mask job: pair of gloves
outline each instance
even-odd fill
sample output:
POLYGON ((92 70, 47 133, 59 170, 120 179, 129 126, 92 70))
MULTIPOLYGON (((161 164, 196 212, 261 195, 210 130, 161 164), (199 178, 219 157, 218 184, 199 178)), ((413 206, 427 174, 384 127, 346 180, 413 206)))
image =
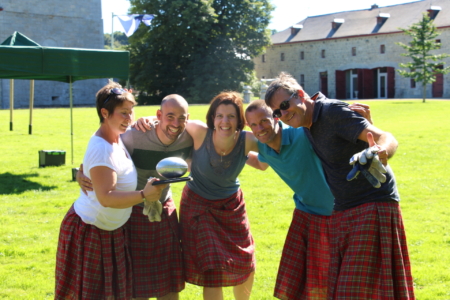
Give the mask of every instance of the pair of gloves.
POLYGON ((365 178, 376 188, 381 187, 381 183, 384 183, 386 180, 386 176, 384 175, 387 171, 386 169, 380 161, 378 157, 378 152, 379 150, 377 146, 372 146, 352 156, 349 163, 351 165, 353 165, 353 169, 349 172, 347 176, 347 180, 350 181, 358 177, 361 172, 365 178))
MULTIPOLYGON (((160 222, 161 220, 161 216, 163 208, 163 207, 160 201, 149 201, 145 200, 144 203, 143 215, 149 216, 148 217, 149 221, 152 222, 160 222)), ((150 177, 148 179, 149 182, 153 177, 150 177)))
POLYGON ((143 214, 147 216, 148 216, 150 222, 160 222, 161 220, 161 216, 163 208, 161 203, 158 199, 158 201, 144 201, 144 205, 143 214))

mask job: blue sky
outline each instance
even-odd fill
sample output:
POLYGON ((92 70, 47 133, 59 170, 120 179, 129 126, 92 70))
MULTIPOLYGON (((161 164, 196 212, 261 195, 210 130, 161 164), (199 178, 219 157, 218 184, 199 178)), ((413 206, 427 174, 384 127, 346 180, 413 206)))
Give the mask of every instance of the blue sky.
MULTIPOLYGON (((379 7, 412 2, 417 2, 417 0, 314 0, 310 1, 300 0, 272 0, 272 4, 276 7, 272 14, 272 19, 269 28, 279 31, 283 30, 309 16, 312 16, 350 10, 369 9, 373 4, 377 4, 379 7)), ((102 0, 102 16, 104 23, 104 33, 111 33, 111 28, 112 12, 116 15, 126 15, 130 4, 128 0, 102 0)), ((122 31, 122 27, 116 17, 114 17, 114 31, 122 31)))

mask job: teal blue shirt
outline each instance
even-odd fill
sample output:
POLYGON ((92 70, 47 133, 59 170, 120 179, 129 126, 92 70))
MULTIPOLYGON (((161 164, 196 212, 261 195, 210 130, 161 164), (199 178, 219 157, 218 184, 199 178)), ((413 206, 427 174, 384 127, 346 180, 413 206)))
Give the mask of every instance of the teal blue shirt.
POLYGON ((333 210, 334 198, 326 181, 323 169, 320 160, 315 153, 302 127, 298 128, 291 127, 279 122, 282 132, 282 138, 280 154, 265 144, 258 142, 259 153, 258 158, 261 162, 267 163, 294 192, 293 198, 297 209, 312 214, 330 216, 333 210))

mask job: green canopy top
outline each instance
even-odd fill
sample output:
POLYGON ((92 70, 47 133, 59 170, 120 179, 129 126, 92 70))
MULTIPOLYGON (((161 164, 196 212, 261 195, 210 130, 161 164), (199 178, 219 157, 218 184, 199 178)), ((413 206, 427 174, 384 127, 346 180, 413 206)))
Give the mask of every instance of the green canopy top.
POLYGON ((46 80, 66 82, 73 82, 79 80, 99 78, 115 78, 128 79, 129 75, 129 51, 123 51, 73 48, 43 47, 18 32, 16 32, 0 45, 0 78, 9 79, 23 79, 46 80))
POLYGON ((19 32, 16 31, 2 43, 0 45, 13 46, 40 46, 39 44, 27 37, 19 32))

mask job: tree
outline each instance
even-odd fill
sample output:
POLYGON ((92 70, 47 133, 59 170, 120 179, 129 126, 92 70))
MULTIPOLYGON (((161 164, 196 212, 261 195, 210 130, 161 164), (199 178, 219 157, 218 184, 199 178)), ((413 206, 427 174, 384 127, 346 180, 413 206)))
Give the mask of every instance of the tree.
MULTIPOLYGON (((118 31, 114 31, 114 50, 125 50, 129 44, 127 36, 122 32, 118 31)), ((105 34, 104 35, 104 48, 107 49, 111 49, 111 34, 107 33, 105 34)))
POLYGON ((136 89, 147 93, 148 97, 142 102, 158 104, 165 95, 174 93, 181 94, 191 103, 207 103, 214 96, 224 90, 238 90, 242 82, 248 82, 251 77, 254 66, 252 59, 261 53, 270 42, 270 32, 267 28, 273 8, 268 0, 131 0, 131 12, 155 14, 150 30, 141 28, 130 38, 131 81, 136 89))
POLYGON ((426 94, 426 85, 435 82, 436 78, 435 79, 436 74, 446 74, 450 71, 450 67, 443 68, 442 66, 446 63, 441 60, 450 56, 446 53, 438 54, 434 54, 430 51, 440 49, 441 43, 435 40, 439 34, 432 20, 427 13, 424 13, 422 19, 417 23, 412 24, 408 29, 400 29, 406 34, 412 37, 412 41, 407 45, 399 42, 398 45, 404 48, 407 52, 400 55, 407 57, 411 57, 412 61, 405 63, 399 63, 400 67, 406 68, 409 70, 398 70, 402 76, 411 78, 417 82, 422 82, 423 102, 425 102, 426 94))

